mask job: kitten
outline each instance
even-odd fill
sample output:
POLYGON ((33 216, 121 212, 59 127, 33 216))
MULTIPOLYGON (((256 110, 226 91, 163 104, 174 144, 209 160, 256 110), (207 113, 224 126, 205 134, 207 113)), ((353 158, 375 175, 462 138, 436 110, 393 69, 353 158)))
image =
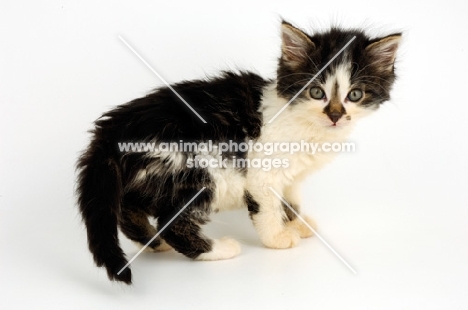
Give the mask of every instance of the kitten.
MULTIPOLYGON (((318 143, 344 142, 356 121, 373 111, 390 98, 389 92, 395 79, 394 62, 401 34, 397 33, 380 38, 370 39, 362 31, 333 29, 326 32, 309 35, 288 23, 282 22, 282 47, 276 79, 267 80, 252 72, 226 72, 217 78, 185 82, 173 85, 173 89, 192 106, 198 115, 192 112, 169 88, 165 87, 107 112, 95 122, 90 145, 78 160, 77 167, 79 171, 77 192, 79 208, 86 226, 89 248, 97 265, 106 267, 109 279, 131 283, 131 269, 127 268, 119 272, 128 263, 118 241, 118 228, 130 239, 141 245, 147 244, 158 232, 156 227, 150 224, 148 217, 156 218, 158 227, 164 227, 186 205, 188 206, 149 245, 150 250, 159 251, 172 248, 190 258, 200 260, 216 260, 232 258, 240 253, 240 246, 237 241, 227 238, 213 240, 202 233, 201 226, 209 221, 210 212, 246 207, 263 244, 267 247, 280 249, 294 247, 302 239, 313 234, 288 206, 300 214, 299 184, 309 173, 319 168, 333 157, 333 153, 284 152, 277 149, 269 153, 248 149, 231 148, 219 156, 227 165, 218 167, 196 166, 196 159, 214 153, 193 150, 174 152, 159 150, 151 152, 122 152, 118 143, 128 142, 179 143, 185 142, 246 143, 298 142, 303 141, 318 143), (301 90, 324 65, 355 36, 354 41, 302 91, 301 90), (247 161, 274 162, 278 159, 276 167, 269 169, 245 165, 247 161), (234 165, 238 159, 243 160, 244 165, 234 165), (299 94, 285 109, 281 111, 295 95, 299 94), (283 197, 285 202, 281 201, 273 191, 283 197)), ((313 227, 315 223, 306 216, 302 216, 313 227)))

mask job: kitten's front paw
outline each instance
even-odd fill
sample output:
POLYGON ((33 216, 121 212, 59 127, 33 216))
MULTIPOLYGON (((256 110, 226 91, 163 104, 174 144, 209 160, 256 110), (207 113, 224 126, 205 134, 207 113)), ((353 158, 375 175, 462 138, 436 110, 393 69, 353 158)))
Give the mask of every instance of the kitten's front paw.
POLYGON ((217 260, 228 259, 237 256, 241 251, 240 243, 233 239, 226 237, 222 238, 213 240, 212 249, 210 252, 200 254, 195 260, 217 260))
POLYGON ((287 227, 279 233, 276 234, 265 240, 263 240, 263 243, 266 247, 278 249, 284 249, 293 247, 297 245, 300 239, 300 236, 297 231, 291 228, 287 227))
MULTIPOLYGON (((301 238, 306 238, 310 237, 314 235, 314 232, 301 220, 299 218, 295 218, 295 219, 286 223, 286 226, 298 232, 301 238)), ((302 216, 302 217, 311 228, 316 231, 317 229, 317 225, 315 221, 314 220, 307 216, 302 216)))

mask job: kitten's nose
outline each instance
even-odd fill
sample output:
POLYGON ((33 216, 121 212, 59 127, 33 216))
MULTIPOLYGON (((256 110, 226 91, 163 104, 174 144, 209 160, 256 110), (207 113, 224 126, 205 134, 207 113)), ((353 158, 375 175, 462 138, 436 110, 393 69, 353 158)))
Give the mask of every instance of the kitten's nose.
POLYGON ((345 114, 341 112, 330 112, 325 114, 327 114, 327 115, 334 124, 336 124, 340 118, 345 114))
POLYGON ((331 100, 331 102, 324 108, 323 113, 327 115, 329 119, 333 122, 334 126, 338 122, 341 117, 346 114, 346 111, 344 107, 339 101, 335 100, 331 100))

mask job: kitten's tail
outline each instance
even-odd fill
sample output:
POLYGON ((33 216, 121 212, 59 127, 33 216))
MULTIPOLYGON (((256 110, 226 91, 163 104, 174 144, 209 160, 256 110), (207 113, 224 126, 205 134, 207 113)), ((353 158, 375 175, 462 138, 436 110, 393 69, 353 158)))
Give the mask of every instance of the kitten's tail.
POLYGON ((125 282, 127 284, 131 284, 131 271, 128 267, 121 271, 121 270, 127 263, 123 250, 119 247, 117 224, 120 214, 120 204, 122 196, 122 186, 119 167, 113 158, 111 148, 107 147, 105 143, 94 138, 89 147, 78 160, 77 167, 79 171, 77 191, 79 209, 87 229, 88 245, 97 266, 106 268, 109 279, 125 282))

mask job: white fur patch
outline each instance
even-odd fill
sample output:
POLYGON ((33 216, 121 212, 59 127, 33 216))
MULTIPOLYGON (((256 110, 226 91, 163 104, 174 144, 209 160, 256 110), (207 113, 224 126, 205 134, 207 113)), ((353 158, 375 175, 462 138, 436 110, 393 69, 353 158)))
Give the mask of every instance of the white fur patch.
POLYGON ((244 194, 246 179, 239 171, 232 168, 211 168, 209 171, 214 180, 215 186, 215 192, 213 204, 214 211, 220 211, 237 209, 245 207, 244 194))
POLYGON ((161 161, 165 161, 166 166, 175 170, 179 170, 185 168, 186 166, 186 160, 185 155, 181 152, 173 151, 159 151, 155 152, 152 152, 147 155, 151 157, 160 159, 161 161))
MULTIPOLYGON (((261 135, 257 140, 262 143, 275 142, 298 142, 303 141, 320 144, 325 142, 332 143, 345 141, 351 130, 351 124, 342 125, 333 127, 331 122, 323 112, 324 103, 317 100, 310 99, 311 102, 298 102, 284 110, 272 123, 266 123, 262 129, 261 135), (293 138, 290 133, 294 133, 293 138)), ((248 172, 248 183, 257 182, 261 182, 278 189, 283 189, 293 183, 298 178, 303 179, 305 175, 312 171, 320 168, 334 157, 335 153, 317 153, 313 155, 305 152, 293 154, 278 152, 268 155, 261 153, 250 152, 249 159, 258 158, 274 158, 287 159, 289 163, 289 168, 273 169, 267 172, 262 172, 261 169, 250 169, 248 172)), ((264 108, 264 119, 270 119, 287 103, 286 99, 277 96, 275 83, 265 88, 262 104, 264 108)))
MULTIPOLYGON (((254 224, 264 245, 271 248, 287 248, 295 246, 301 237, 308 237, 313 234, 308 227, 297 219, 285 225, 283 221, 285 215, 281 202, 267 189, 271 187, 293 204, 300 205, 299 184, 309 173, 320 168, 334 158, 336 153, 319 152, 314 154, 305 152, 293 154, 282 152, 274 152, 270 156, 260 152, 251 152, 247 155, 250 160, 257 158, 274 158, 287 159, 290 167, 265 171, 258 169, 249 169, 247 173, 247 188, 261 208, 261 211, 253 216, 254 224)), ((347 93, 351 90, 349 65, 343 65, 337 67, 333 74, 327 77, 326 81, 322 86, 327 96, 325 100, 315 100, 306 94, 306 99, 298 99, 284 110, 270 123, 266 123, 262 128, 261 134, 257 141, 261 143, 282 142, 297 142, 304 141, 317 144, 342 142, 346 141, 353 127, 354 121, 354 115, 358 115, 362 109, 355 104, 346 102, 347 93), (328 104, 337 84, 337 94, 350 117, 342 117, 334 127, 332 121, 323 113, 324 107, 328 104)), ((261 109, 265 121, 272 119, 287 103, 287 100, 278 96, 276 90, 276 84, 273 83, 264 88, 261 109)), ((307 223, 313 227, 315 223, 310 219, 306 218, 307 223)))
POLYGON ((201 254, 195 260, 203 260, 207 261, 228 259, 236 256, 241 253, 241 248, 239 243, 235 240, 230 238, 225 237, 225 238, 213 240, 212 250, 209 252, 201 254))

